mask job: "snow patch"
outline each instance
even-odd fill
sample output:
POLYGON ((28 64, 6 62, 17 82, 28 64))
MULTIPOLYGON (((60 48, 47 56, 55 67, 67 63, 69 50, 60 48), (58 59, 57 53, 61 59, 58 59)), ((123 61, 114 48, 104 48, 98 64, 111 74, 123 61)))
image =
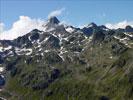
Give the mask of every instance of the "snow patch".
POLYGON ((64 39, 64 40, 68 41, 68 37, 62 39, 64 39))
POLYGON ((43 52, 42 54, 41 52, 41 56, 44 56, 43 52))
POLYGON ((75 31, 73 28, 69 27, 65 29, 67 32, 71 33, 75 31))
POLYGON ((6 69, 4 67, 0 67, 0 73, 4 71, 6 69))
POLYGON ((42 48, 40 48, 39 51, 42 51, 42 48))
POLYGON ((65 60, 62 54, 64 53, 62 52, 58 54, 63 61, 65 60))
POLYGON ((31 55, 32 53, 32 49, 28 49, 24 48, 23 49, 15 48, 17 54, 19 55, 23 55, 23 54, 27 55, 31 55), (22 53, 24 52, 29 52, 27 53, 22 53))
POLYGON ((42 42, 45 42, 51 37, 46 37, 44 41, 42 42))
POLYGON ((0 47, 0 52, 3 52, 3 47, 0 47))
POLYGON ((45 50, 44 52, 46 53, 50 51, 51 50, 45 50))
POLYGON ((131 34, 127 34, 129 33, 124 32, 124 34, 130 37, 133 37, 133 35, 131 34))
POLYGON ((30 36, 28 37, 29 41, 31 41, 30 36))
POLYGON ((108 58, 112 59, 114 57, 111 56, 108 58))
POLYGON ((13 47, 11 46, 7 46, 9 47, 4 48, 4 50, 9 50, 13 47))
POLYGON ((26 55, 31 55, 32 53, 32 49, 28 49, 26 50, 30 52, 26 53, 26 55))

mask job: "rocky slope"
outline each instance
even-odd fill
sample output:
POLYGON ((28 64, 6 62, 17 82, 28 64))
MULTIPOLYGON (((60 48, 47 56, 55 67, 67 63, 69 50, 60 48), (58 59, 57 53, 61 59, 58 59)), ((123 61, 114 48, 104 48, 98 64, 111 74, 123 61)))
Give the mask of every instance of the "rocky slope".
POLYGON ((23 36, 13 40, 0 40, 0 86, 2 90, 0 93, 0 96, 12 100, 45 100, 74 100, 132 100, 133 98, 133 35, 133 28, 130 26, 128 26, 124 29, 111 30, 102 25, 103 26, 98 26, 94 23, 91 23, 83 28, 82 29, 71 26, 64 25, 60 24, 60 22, 56 17, 52 17, 42 26, 44 31, 35 29, 23 36))

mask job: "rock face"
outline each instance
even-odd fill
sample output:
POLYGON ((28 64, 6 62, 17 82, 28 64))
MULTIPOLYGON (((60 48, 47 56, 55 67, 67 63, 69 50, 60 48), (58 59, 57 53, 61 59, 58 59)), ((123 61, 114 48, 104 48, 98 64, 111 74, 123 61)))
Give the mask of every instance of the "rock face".
POLYGON ((30 40, 33 41, 39 39, 39 35, 38 31, 40 31, 36 29, 31 32, 32 33, 30 37, 30 40))
POLYGON ((92 40, 94 44, 96 43, 100 43, 104 40, 105 36, 105 35, 102 30, 98 29, 95 29, 93 35, 93 40, 92 40))
POLYGON ((47 30, 51 30, 55 28, 56 28, 56 25, 57 27, 60 22, 56 17, 50 17, 47 22, 45 26, 44 24, 44 28, 47 30))
POLYGON ((94 23, 91 23, 85 27, 81 29, 83 33, 87 35, 88 36, 92 35, 93 31, 99 27, 94 23))
POLYGON ((128 32, 133 32, 133 28, 130 26, 126 26, 125 31, 128 32))
POLYGON ((3 76, 1 74, 0 77, 0 87, 4 86, 5 84, 5 80, 3 76))
POLYGON ((59 24, 60 21, 55 17, 51 17, 49 20, 49 23, 54 24, 59 24))
POLYGON ((0 76, 0 86, 7 86, 4 90, 5 94, 9 96, 4 98, 11 99, 15 99, 19 100, 20 98, 25 100, 30 98, 31 99, 41 100, 65 100, 66 98, 70 99, 85 100, 91 99, 92 100, 111 100, 115 98, 119 100, 119 99, 132 100, 133 96, 132 93, 133 85, 132 87, 133 79, 132 71, 133 69, 133 42, 132 27, 128 26, 124 29, 111 30, 105 27, 104 25, 98 26, 94 23, 89 24, 82 29, 67 25, 62 25, 59 20, 55 17, 51 17, 47 22, 47 23, 42 26, 45 29, 41 30, 35 29, 23 36, 17 38, 13 40, 0 40, 0 67, 4 67, 5 69, 0 76), (122 92, 119 94, 120 90, 122 92))
POLYGON ((118 55, 122 53, 127 50, 127 48, 121 44, 113 44, 112 46, 112 50, 113 54, 117 54, 115 55, 119 54, 118 55))

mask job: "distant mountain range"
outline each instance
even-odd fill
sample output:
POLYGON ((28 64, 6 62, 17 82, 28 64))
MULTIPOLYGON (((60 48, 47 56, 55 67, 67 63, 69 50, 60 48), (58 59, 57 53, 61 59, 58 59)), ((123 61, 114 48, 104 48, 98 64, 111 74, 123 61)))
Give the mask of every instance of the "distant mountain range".
POLYGON ((73 26, 61 24, 59 20, 55 17, 51 17, 42 27, 44 31, 35 29, 23 36, 17 38, 13 40, 0 40, 0 86, 2 90, 0 94, 3 98, 14 100, 63 100, 126 100, 132 100, 133 98, 133 49, 133 28, 127 25, 125 29, 109 29, 103 25, 99 26, 94 23, 91 23, 86 26, 82 28, 77 28, 73 26))

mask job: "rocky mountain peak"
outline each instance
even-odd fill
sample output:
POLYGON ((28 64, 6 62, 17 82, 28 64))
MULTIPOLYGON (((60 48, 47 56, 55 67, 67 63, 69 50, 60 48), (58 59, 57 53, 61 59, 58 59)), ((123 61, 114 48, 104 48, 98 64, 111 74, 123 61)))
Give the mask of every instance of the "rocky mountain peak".
POLYGON ((95 43, 99 43, 104 40, 105 36, 105 35, 101 29, 94 29, 93 32, 93 37, 92 42, 95 43))
POLYGON ((54 29, 55 29, 55 27, 59 26, 60 21, 54 16, 52 17, 50 17, 47 22, 47 23, 44 24, 43 27, 45 31, 50 31, 54 29))
MULTIPOLYGON (((87 26, 81 29, 73 26, 66 26, 62 25, 56 17, 51 17, 45 24, 44 22, 43 30, 39 29, 35 29, 28 33, 13 40, 0 40, 0 89, 3 88, 2 92, 8 93, 10 95, 9 99, 15 98, 17 100, 16 96, 20 97, 25 96, 23 99, 31 98, 29 96, 37 97, 37 100, 41 100, 45 98, 51 100, 57 100, 60 98, 55 98, 61 94, 66 98, 66 94, 76 96, 74 99, 79 95, 83 96, 77 98, 80 100, 89 100, 85 97, 99 96, 98 98, 94 98, 91 100, 110 100, 115 97, 122 88, 124 92, 120 95, 122 98, 126 96, 124 93, 132 93, 133 75, 133 68, 132 64, 133 58, 133 34, 132 27, 128 26, 124 29, 118 29, 114 30, 106 28, 104 25, 98 26, 94 23, 91 23, 87 26), (97 90, 99 94, 95 93, 91 86, 99 90, 97 90), (107 89, 106 93, 104 93, 103 89, 107 89), (109 94, 113 91, 114 96, 109 94), (118 92, 116 89, 116 84, 118 87, 118 92), (95 82, 100 84, 93 85, 95 82), (126 89, 123 88, 125 84, 126 85, 126 89), (114 89, 117 92, 114 95, 114 89), (77 96, 75 95, 75 91, 77 91, 77 96), (107 96, 101 95, 107 93, 107 96), (24 95, 22 90, 25 90, 24 95), (40 92, 39 97, 37 96, 40 92), (80 93, 80 88, 82 90, 80 93), (132 89, 128 90, 127 88, 132 89), (16 85, 18 88, 17 90, 16 85)), ((1 100, 1 91, 0 93, 0 98, 1 100)), ((6 98, 4 94, 2 97, 6 98)), ((130 98, 125 100, 131 100, 130 98)), ((64 100, 67 98, 61 99, 64 100)))
POLYGON ((106 29, 107 27, 104 25, 102 25, 98 27, 106 29))
POLYGON ((61 22, 56 18, 58 17, 52 16, 54 17, 50 17, 48 20, 49 23, 54 24, 59 24, 61 22))
POLYGON ((106 31, 109 30, 105 25, 100 25, 99 28, 106 31))
POLYGON ((93 22, 92 22, 86 26, 89 28, 90 27, 97 27, 97 25, 93 22))
POLYGON ((126 32, 133 32, 133 28, 129 25, 125 27, 126 32))

